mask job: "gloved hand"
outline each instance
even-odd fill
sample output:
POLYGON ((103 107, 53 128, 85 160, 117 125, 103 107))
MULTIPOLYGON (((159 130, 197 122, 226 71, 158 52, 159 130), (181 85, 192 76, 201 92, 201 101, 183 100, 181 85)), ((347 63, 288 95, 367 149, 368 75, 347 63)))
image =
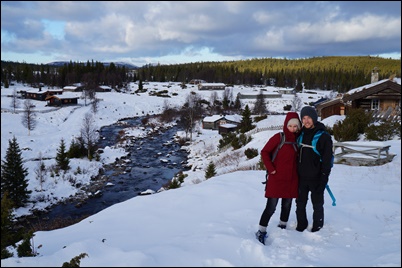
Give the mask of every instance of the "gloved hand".
POLYGON ((328 174, 322 173, 320 177, 320 183, 317 189, 317 190, 322 191, 324 191, 329 179, 328 174))

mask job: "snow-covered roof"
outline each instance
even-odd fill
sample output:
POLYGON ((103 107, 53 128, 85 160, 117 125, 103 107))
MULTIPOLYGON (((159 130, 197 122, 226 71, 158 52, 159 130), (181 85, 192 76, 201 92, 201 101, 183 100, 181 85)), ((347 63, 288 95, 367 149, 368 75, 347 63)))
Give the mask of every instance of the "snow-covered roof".
MULTIPOLYGON (((390 80, 391 79, 384 79, 370 84, 364 85, 360 87, 349 90, 349 91, 346 93, 350 95, 363 90, 366 89, 370 88, 375 86, 386 82, 390 80)), ((401 84, 401 78, 395 78, 391 80, 396 83, 401 84)))
POLYGON ((66 86, 62 88, 65 90, 74 90, 78 88, 78 86, 66 86))
POLYGON ((54 95, 50 96, 47 98, 45 99, 48 99, 54 97, 58 98, 59 99, 66 99, 79 98, 81 94, 79 94, 71 92, 66 92, 61 95, 54 95))
POLYGON ((34 89, 30 89, 25 92, 30 93, 32 93, 41 94, 49 92, 63 92, 63 90, 61 89, 57 89, 45 90, 41 89, 41 90, 38 88, 32 88, 34 89))
POLYGON ((211 115, 213 116, 209 116, 205 117, 203 121, 206 122, 214 122, 224 117, 221 115, 211 115))
POLYGON ((215 122, 221 119, 225 119, 234 122, 241 122, 242 118, 242 116, 237 114, 233 114, 235 115, 214 115, 205 117, 203 121, 206 122, 215 122))
POLYGON ((238 126, 234 124, 232 124, 226 123, 228 124, 223 124, 218 127, 227 128, 234 128, 238 126))
POLYGON ((200 85, 205 86, 227 86, 223 83, 200 83, 200 85))
POLYGON ((44 91, 40 90, 40 92, 38 88, 34 88, 34 89, 27 90, 26 93, 38 93, 42 94, 47 92, 48 91, 44 91))
POLYGON ((225 115, 224 118, 233 122, 237 122, 240 123, 242 119, 242 116, 237 114, 233 114, 235 115, 225 115))

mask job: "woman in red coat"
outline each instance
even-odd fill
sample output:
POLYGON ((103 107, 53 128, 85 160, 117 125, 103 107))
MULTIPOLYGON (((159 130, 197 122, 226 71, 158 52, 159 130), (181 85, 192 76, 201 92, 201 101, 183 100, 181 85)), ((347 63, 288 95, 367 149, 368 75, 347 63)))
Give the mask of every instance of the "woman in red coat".
POLYGON ((256 234, 258 240, 265 245, 266 231, 270 218, 274 213, 280 197, 281 199, 281 210, 279 227, 285 229, 289 217, 293 198, 297 198, 298 194, 297 153, 297 147, 296 140, 301 128, 301 123, 297 112, 288 112, 284 121, 283 132, 285 139, 285 143, 278 151, 274 160, 271 158, 281 141, 281 133, 277 133, 271 137, 261 151, 261 156, 267 171, 268 176, 266 184, 265 195, 267 199, 266 206, 261 216, 259 223, 259 229, 256 234))

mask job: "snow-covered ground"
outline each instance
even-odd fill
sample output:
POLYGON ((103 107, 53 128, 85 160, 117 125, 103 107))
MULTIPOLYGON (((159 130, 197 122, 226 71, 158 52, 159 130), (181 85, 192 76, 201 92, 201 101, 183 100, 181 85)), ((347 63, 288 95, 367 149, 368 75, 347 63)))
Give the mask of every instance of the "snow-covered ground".
MULTIPOLYGON (((59 108, 48 106, 46 101, 30 100, 35 106, 37 126, 30 132, 22 125, 23 109, 23 99, 18 99, 19 105, 14 114, 10 96, 14 91, 27 90, 38 90, 18 83, 8 88, 1 88, 1 156, 4 160, 9 141, 15 136, 22 152, 22 156, 28 169, 29 189, 33 191, 32 200, 45 200, 40 202, 36 202, 18 210, 17 215, 29 214, 32 209, 42 209, 52 203, 57 202, 77 193, 78 191, 68 180, 69 175, 74 175, 76 182, 84 185, 89 183, 91 176, 95 175, 103 164, 110 163, 126 153, 121 147, 105 148, 100 162, 92 161, 85 159, 70 159, 71 168, 61 179, 57 179, 48 177, 45 183, 40 186, 34 171, 37 167, 39 161, 33 161, 41 155, 46 166, 49 167, 55 164, 55 156, 63 138, 68 149, 74 137, 79 137, 85 114, 89 112, 93 115, 94 125, 99 129, 103 126, 112 124, 122 118, 141 116, 161 113, 166 105, 179 108, 183 105, 190 92, 195 92, 208 102, 211 98, 213 91, 198 90, 197 85, 188 84, 184 90, 179 83, 166 82, 166 83, 151 82, 143 84, 147 93, 134 93, 138 88, 138 83, 131 83, 125 93, 113 92, 105 92, 97 93, 97 98, 101 99, 97 114, 92 113, 90 105, 84 106, 85 102, 82 98, 78 100, 78 106, 70 106, 59 108), (168 90, 170 98, 150 96, 149 92, 157 92, 162 90, 168 90), (84 172, 77 174, 78 167, 84 172), (38 191, 41 187, 45 192, 38 191)), ((217 151, 218 140, 222 137, 214 130, 203 130, 200 123, 193 134, 193 141, 189 147, 189 164, 194 167, 189 177, 184 184, 197 183, 204 180, 205 159, 210 160, 216 157, 228 159, 224 155, 218 156, 217 151)), ((283 113, 283 107, 293 102, 294 94, 283 94, 281 99, 267 99, 267 107, 269 111, 283 113)), ((259 94, 262 87, 267 92, 277 92, 281 89, 276 87, 248 86, 235 86, 231 87, 233 99, 238 93, 249 94, 259 94)), ((314 90, 307 90, 311 93, 302 93, 298 94, 305 104, 315 101, 323 97, 329 97, 334 92, 314 90)), ((258 123, 259 127, 282 124, 283 116, 272 116, 258 123)), ((221 160, 217 164, 219 174, 229 172, 236 168, 221 160)), ((145 136, 144 128, 128 129, 126 135, 145 136)), ((242 100, 242 106, 248 105, 252 108, 255 100, 242 100)), ((256 163, 242 159, 242 165, 249 166, 256 163)), ((223 98, 223 91, 216 91, 219 99, 223 98)), ((184 132, 177 135, 185 136, 184 132)))
MULTIPOLYGON (((192 167, 180 188, 146 196, 136 197, 108 208, 69 227, 47 232, 36 232, 34 238, 36 257, 22 258, 15 256, 1 261, 2 267, 21 266, 59 266, 82 253, 89 255, 81 260, 81 266, 287 266, 401 266, 401 167, 400 158, 401 140, 397 139, 384 142, 396 156, 392 162, 381 166, 360 167, 335 164, 328 183, 337 199, 337 206, 331 206, 330 197, 326 195, 325 211, 326 215, 324 228, 316 233, 295 231, 295 215, 292 211, 287 230, 275 227, 280 215, 276 212, 268 229, 269 238, 266 247, 253 237, 266 201, 262 182, 265 171, 250 170, 259 160, 259 156, 249 160, 243 153, 248 148, 255 148, 260 151, 267 140, 279 130, 265 130, 252 134, 252 141, 237 151, 230 149, 218 153, 217 147, 220 136, 216 131, 203 129, 199 126, 194 132, 189 154, 189 163, 192 167), (205 169, 211 160, 215 163, 218 176, 205 180, 205 169)), ((44 195, 53 197, 34 205, 38 209, 78 192, 67 180, 48 178, 43 186, 46 192, 38 192, 39 184, 33 171, 37 164, 33 159, 42 153, 43 157, 54 158, 63 137, 69 147, 72 138, 78 136, 84 115, 90 110, 90 106, 68 107, 53 111, 42 102, 35 102, 38 113, 38 126, 29 134, 21 123, 22 113, 2 112, 10 107, 10 94, 14 88, 19 89, 23 85, 16 85, 8 89, 1 89, 2 104, 1 123, 1 157, 4 159, 9 140, 14 136, 22 149, 22 156, 28 169, 29 188, 33 190, 32 199, 38 199, 44 195)), ((169 90, 170 98, 164 98, 126 93, 97 93, 101 100, 99 110, 94 116, 95 124, 99 127, 111 124, 122 118, 160 113, 166 99, 170 105, 181 107, 190 91, 194 91, 208 99, 212 92, 200 91, 190 84, 186 90, 174 83, 149 83, 146 87, 150 90, 169 90)), ((82 159, 71 159, 71 173, 79 167, 87 171, 76 178, 85 185, 100 166, 124 154, 122 148, 106 148, 99 162, 82 159)), ((270 111, 283 112, 283 106, 291 103, 294 95, 283 95, 282 99, 269 100, 268 107, 270 111)), ((298 93, 305 105, 333 93, 323 91, 307 90, 314 93, 298 93)), ((269 115, 267 119, 256 123, 257 128, 282 125, 285 115, 269 115)), ((259 87, 234 86, 233 91, 235 97, 238 92, 251 91, 259 92, 259 87)), ((344 116, 332 116, 322 121, 330 127, 338 120, 343 120, 344 116)), ((17 216, 29 213, 30 206, 16 210, 17 216)), ((55 164, 55 159, 45 160, 46 167, 55 164)), ((140 128, 132 132, 143 135, 140 128)), ((308 206, 308 213, 311 217, 312 208, 308 206)), ((132 85, 132 91, 136 90, 136 85, 132 85)), ((363 137, 359 142, 366 142, 363 137)))

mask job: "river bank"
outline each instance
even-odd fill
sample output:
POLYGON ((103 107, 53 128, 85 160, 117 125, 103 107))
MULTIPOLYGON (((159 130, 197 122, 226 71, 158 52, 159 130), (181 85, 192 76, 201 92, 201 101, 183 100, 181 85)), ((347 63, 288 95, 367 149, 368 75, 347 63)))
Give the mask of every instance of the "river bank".
POLYGON ((143 128, 140 116, 136 118, 125 118, 111 125, 101 128, 98 144, 100 154, 107 147, 123 148, 125 152, 123 156, 116 158, 113 163, 104 164, 97 175, 92 177, 90 183, 82 186, 77 194, 50 206, 44 210, 33 211, 28 215, 19 218, 16 225, 31 228, 36 231, 43 230, 49 230, 70 225, 84 218, 94 214, 112 205, 143 194, 155 193, 161 190, 180 171, 188 170, 187 161, 188 152, 182 149, 182 142, 175 134, 181 129, 174 124, 167 124, 163 126, 143 128), (141 128, 146 135, 135 135, 134 128, 141 128))

